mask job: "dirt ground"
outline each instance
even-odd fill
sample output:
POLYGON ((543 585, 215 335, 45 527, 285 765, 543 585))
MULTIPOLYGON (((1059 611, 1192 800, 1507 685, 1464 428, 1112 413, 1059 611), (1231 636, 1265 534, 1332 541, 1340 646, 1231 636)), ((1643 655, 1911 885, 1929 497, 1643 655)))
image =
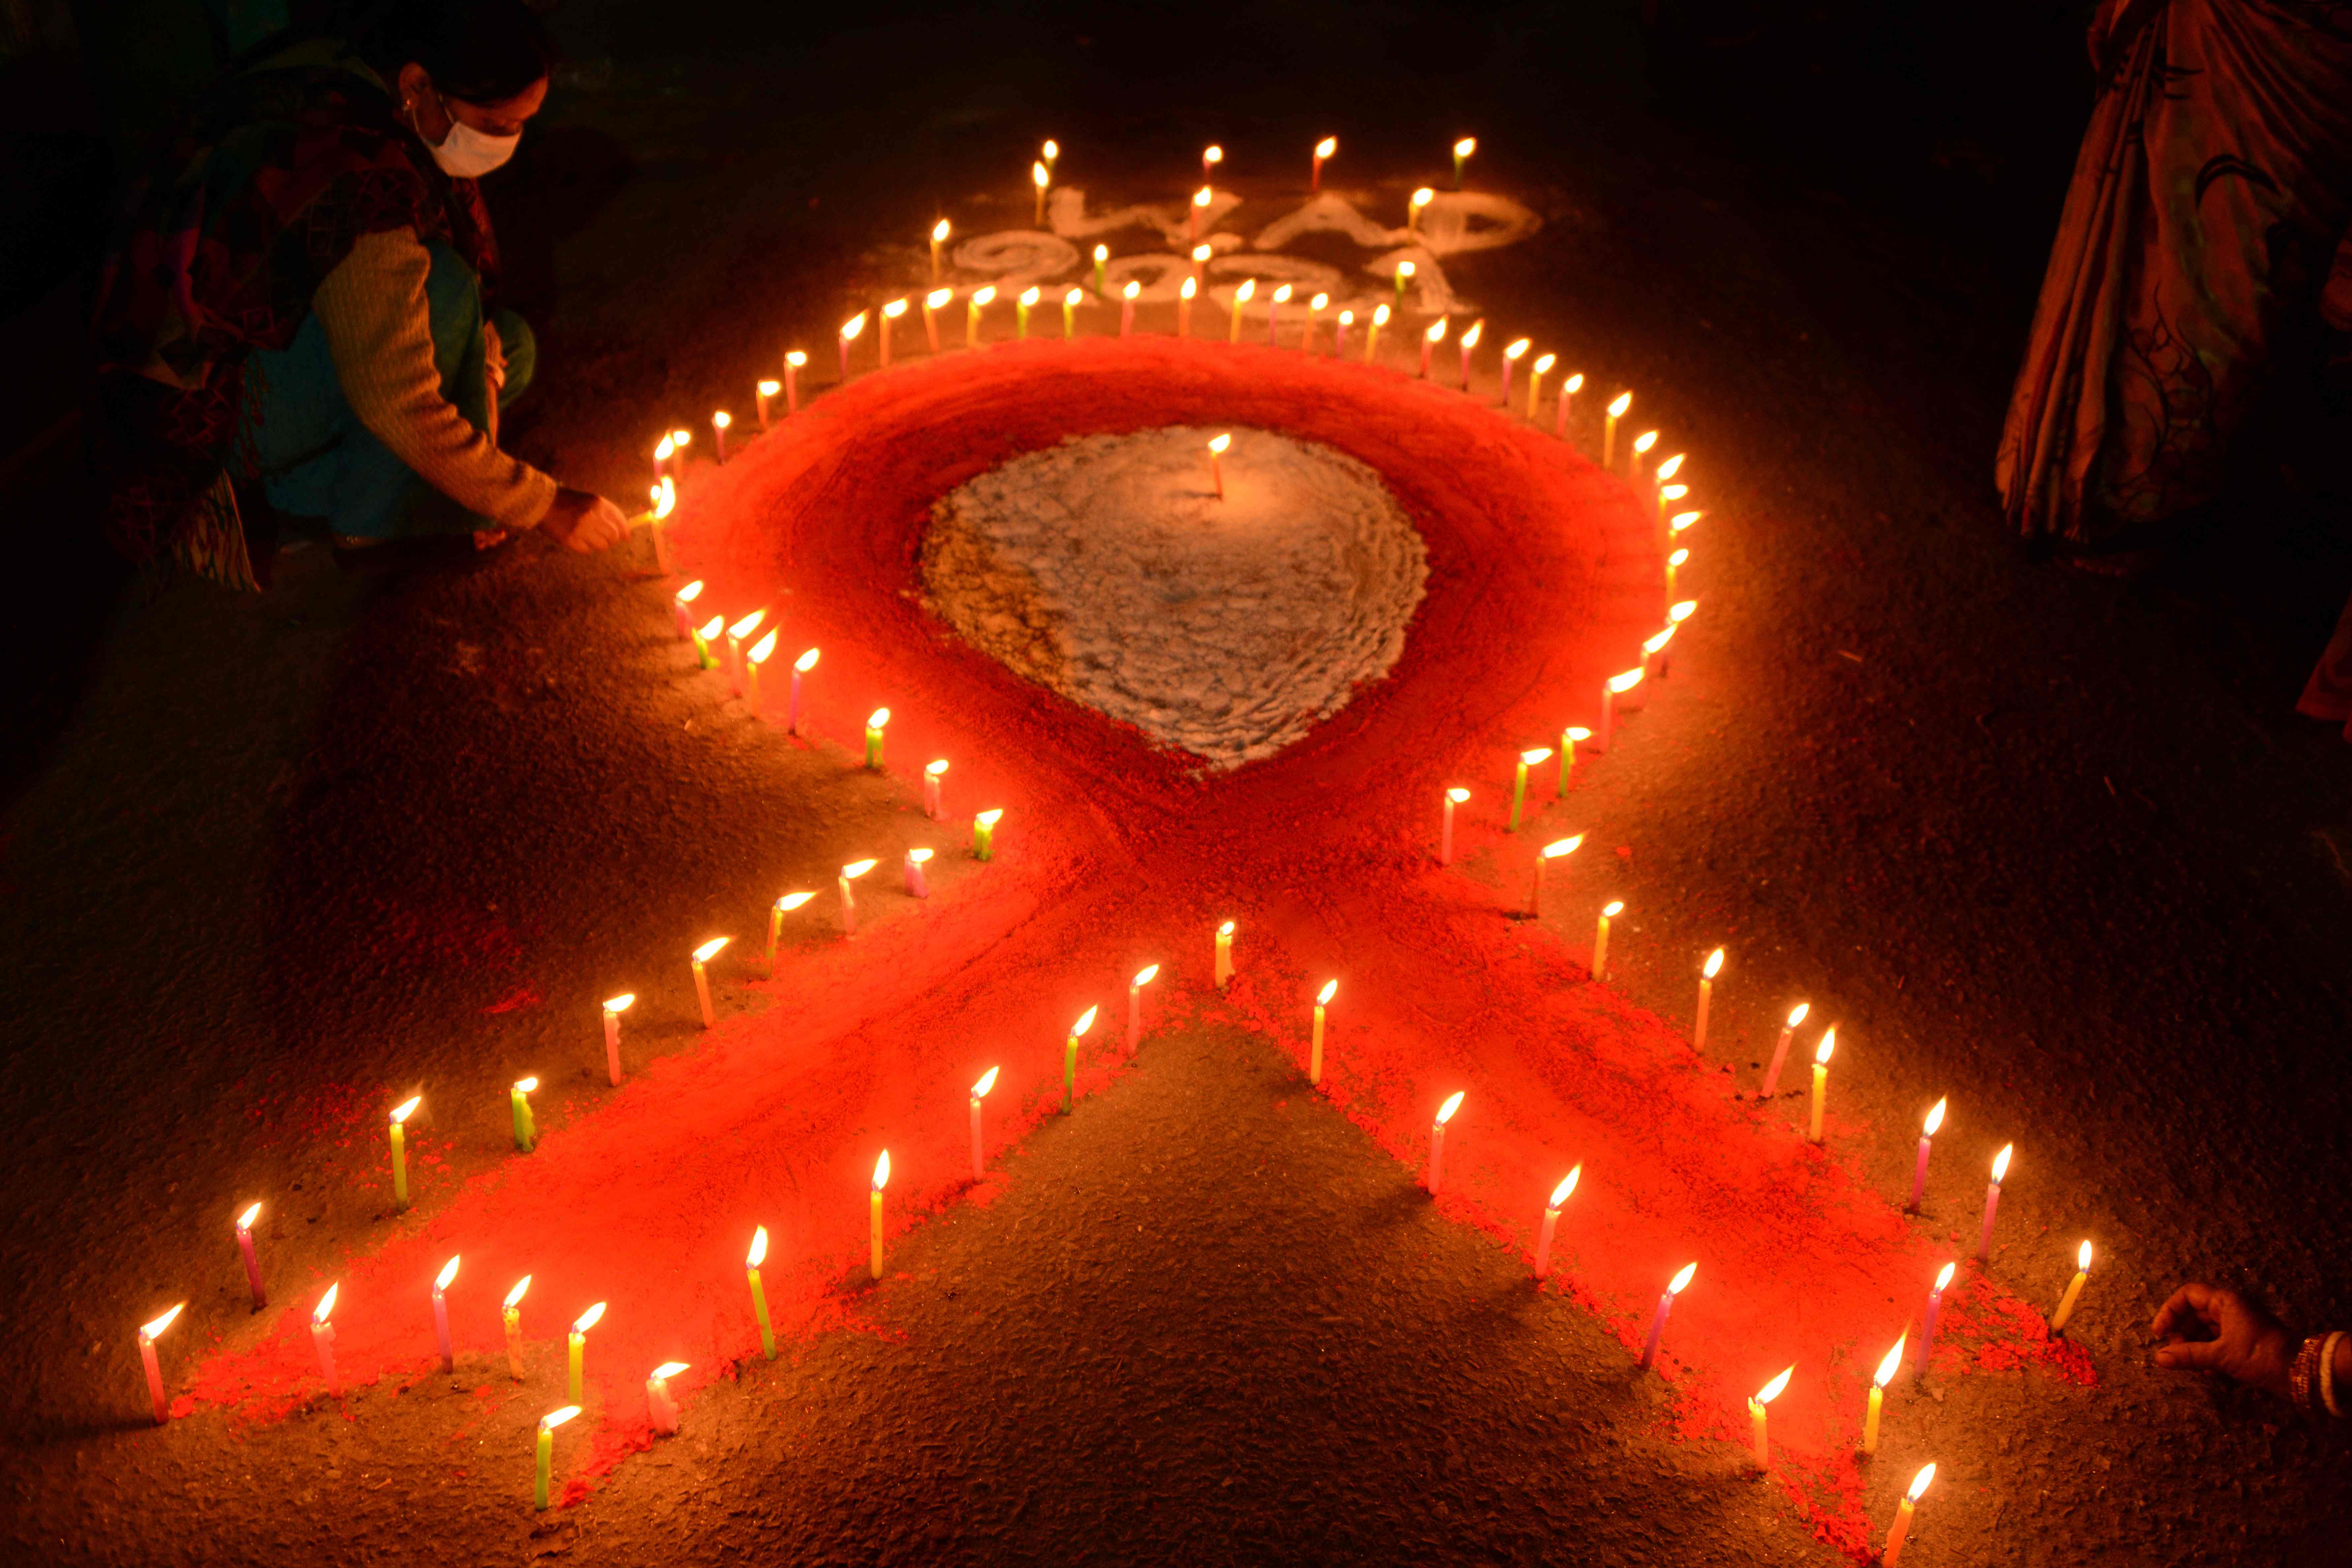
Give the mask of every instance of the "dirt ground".
MULTIPOLYGON (((1941 1466, 1906 1560, 1918 1563, 2342 1562, 2340 1443, 2260 1397, 2155 1373, 2143 1325, 2180 1279, 2262 1290, 2298 1324, 2352 1321, 2339 1263, 2345 952, 2352 950, 2352 749, 2287 710, 2310 615, 2248 610, 2241 583, 2127 583, 2025 564, 2009 551, 1987 494, 1990 448, 2023 318, 2016 279, 1608 95, 1607 66, 1633 47, 1613 21, 1578 65, 1523 40, 1475 100, 1458 80, 1377 127, 1332 88, 1260 63, 1122 94, 1086 66, 1134 38, 876 27, 806 48, 748 22, 720 46, 622 4, 567 16, 567 68, 548 123, 497 197, 518 294, 541 323, 544 395, 514 422, 517 444, 565 476, 630 497, 652 430, 747 402, 783 342, 828 351, 833 324, 921 276, 921 234, 940 211, 973 231, 1027 223, 1027 151, 1044 133, 1102 201, 1181 195, 1193 148, 1222 137, 1233 184, 1282 210, 1297 175, 1249 167, 1339 130, 1334 181, 1370 209, 1442 174, 1442 148, 1476 128, 1481 177, 1542 214, 1534 240, 1450 260, 1482 310, 1564 349, 1596 384, 1632 385, 1703 471, 1702 614, 1678 643, 1670 688, 1588 771, 1575 820, 1629 905, 1606 1010, 1725 1150, 1791 1146, 1798 1105, 1740 1106, 1793 998, 1841 1022, 1825 1222, 1891 1247, 1969 1249, 1985 1158, 2014 1138, 1990 1289, 2046 1310, 2076 1240, 2101 1257, 2073 1339, 2088 1376, 2038 1354, 1898 1390, 1883 1469, 1842 1468, 1811 1503, 1759 1482, 1670 1384, 1634 1375, 1619 1292, 1596 1312, 1537 1291, 1506 1224, 1418 1195, 1413 1062, 1340 1105, 1304 1091, 1291 992, 1315 944, 1297 889, 1261 889, 1290 951, 1257 1002, 1218 1009, 1181 952, 1150 1045, 1131 1068, 1090 1056, 1081 1113, 1065 1121, 1034 1093, 995 1121, 996 1175, 966 1191, 935 1166, 911 1190, 878 1290, 854 1258, 862 1167, 917 1116, 952 1152, 963 1078, 935 1090, 845 1089, 789 1053, 793 1040, 866 1043, 885 1085, 917 1027, 858 1017, 853 962, 895 966, 929 1018, 1003 995, 1041 1083, 1072 978, 1012 961, 1073 895, 1076 853, 1004 865, 942 858, 932 912, 877 898, 874 942, 851 960, 797 932, 793 986, 723 968, 721 1009, 738 1022, 705 1037, 683 954, 781 889, 938 836, 904 786, 791 744, 685 655, 640 563, 520 557, 462 581, 372 585, 291 557, 262 602, 182 584, 125 603, 69 721, 8 814, 2 1552, 23 1562, 1309 1560, 1824 1563, 1882 1531, 1917 1461, 1941 1466), (280 1315, 249 1313, 226 1217, 255 1195, 278 1308, 500 1216, 465 1286, 492 1298, 530 1261, 507 1243, 536 1224, 628 1237, 610 1289, 675 1278, 681 1322, 716 1324, 684 1433, 638 1452, 614 1424, 636 1420, 630 1379, 602 1369, 586 1427, 565 1438, 571 1506, 535 1517, 528 1506, 529 1427, 559 1383, 557 1325, 605 1284, 556 1269, 535 1285, 533 1378, 520 1392, 478 1345, 432 1373, 229 1415, 194 1386, 292 1387, 280 1315), (767 1183, 805 1184, 778 1223, 785 1356, 716 1372, 742 1352, 730 1260, 660 1259, 660 1205, 730 1215, 767 1183), (717 1140, 667 1192, 634 1127, 731 1091, 741 1115, 716 1138, 838 1111, 845 1138, 825 1164, 747 1140, 740 1189, 717 1140), (192 1409, 159 1433, 146 1420, 131 1328, 186 1297, 165 1363, 192 1409), (418 1205, 394 1214, 382 1176, 381 1106, 419 1088, 418 1205), (1707 1050, 1668 1059, 1698 957, 1718 943, 1735 955, 1707 1050), (1926 1222, 1885 1214, 1907 1180, 1919 1112, 1948 1093, 1926 1222), (508 1142, 504 1084, 530 1070, 548 1140, 528 1172, 508 1142), (602 1082, 594 1002, 635 988, 618 1099, 602 1082), (1559 69, 1591 90, 1563 110, 1538 89, 1559 69)), ((1517 851, 1490 831, 1454 880, 1498 910, 1521 896, 1517 851)), ((1518 1159, 1509 1116, 1473 1104, 1463 1170, 1518 1159)), ((1409 60, 1334 44, 1333 75, 1404 93, 1409 60)), ((1853 1394, 1860 1343, 1809 1373, 1823 1402, 1853 1394)), ((1761 1333, 1802 1347, 1846 1337, 1843 1316, 1761 1333)), ((2313 603, 2348 585, 2325 553, 2303 563, 2313 603)), ((959 791, 1021 777, 1011 759, 950 774, 959 791)), ((751 543, 716 563, 749 593, 764 566, 751 543)), ((1683 1375, 1709 1389, 1733 1373, 1695 1345, 1683 1375)), ((1188 931, 1164 888, 1133 924, 1188 931)), ((1115 825, 1075 819, 1073 843, 1122 843, 1115 825)), ((1501 1073, 1465 1030, 1462 1070, 1501 1073)))

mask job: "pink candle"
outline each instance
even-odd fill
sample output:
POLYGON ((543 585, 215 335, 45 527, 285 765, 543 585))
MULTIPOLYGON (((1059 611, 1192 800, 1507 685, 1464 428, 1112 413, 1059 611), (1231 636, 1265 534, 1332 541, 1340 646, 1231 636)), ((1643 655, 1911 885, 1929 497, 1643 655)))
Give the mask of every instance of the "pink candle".
POLYGON ((669 1362, 658 1366, 651 1373, 646 1384, 649 1422, 654 1430, 667 1435, 675 1435, 680 1428, 678 1406, 668 1386, 669 1380, 688 1368, 690 1363, 669 1362))
POLYGON ((1441 1189, 1445 1132, 1446 1125, 1465 1099, 1465 1091, 1456 1090, 1444 1103, 1437 1113, 1432 1127, 1427 1180, 1427 1190, 1433 1197, 1441 1189))
POLYGON ((176 1305, 156 1319, 142 1326, 138 1332, 137 1341, 150 1392, 153 1419, 158 1426, 167 1423, 169 1416, 168 1406, 155 1344, 157 1338, 171 1326, 186 1306, 184 1302, 176 1305))
POLYGON ((1119 336, 1123 338, 1131 335, 1136 302, 1139 295, 1140 284, 1136 281, 1130 281, 1123 287, 1119 332, 1119 336))
POLYGON ((789 696, 789 732, 796 736, 802 732, 802 718, 803 678, 818 663, 819 650, 813 647, 804 652, 793 664, 789 696))
POLYGON ((1459 341, 1462 389, 1467 391, 1470 385, 1470 362, 1472 353, 1483 333, 1483 318, 1474 323, 1459 341))
POLYGON ((1637 1365, 1646 1371, 1652 1367, 1674 1300, 1695 1277, 1696 1262, 1692 1262, 1675 1276, 1659 1300, 1643 1353, 1637 1365))
POLYGON ((842 905, 842 914, 845 937, 854 937, 857 928, 856 902, 852 885, 855 879, 872 870, 878 862, 868 858, 845 866, 840 872, 837 881, 842 905))
POLYGON ((997 1082, 1000 1068, 992 1067, 972 1087, 970 1099, 971 1143, 972 1177, 975 1182, 985 1179, 982 1131, 982 1101, 997 1082))
POLYGON ((235 1233, 247 1275, 254 1310, 258 1311, 267 1308, 267 1297, 257 1262, 251 1229, 263 1205, 257 1202, 248 1207, 236 1221, 235 1233))
POLYGON ((1529 339, 1523 339, 1513 341, 1504 351, 1501 381, 1500 405, 1507 409, 1510 402, 1513 376, 1517 363, 1531 346, 1529 339))
POLYGON ((1131 1057, 1139 1047, 1141 1030, 1140 996, 1142 987, 1156 980, 1160 965, 1153 963, 1138 972, 1131 980, 1129 991, 1128 1047, 1131 1057))
POLYGON ((702 593, 705 585, 702 580, 698 579, 685 585, 673 596, 673 606, 679 640, 689 640, 692 633, 692 624, 688 608, 702 593))
POLYGON ((927 900, 929 895, 925 864, 932 858, 934 851, 927 847, 918 847, 908 850, 904 859, 904 873, 906 891, 914 898, 927 900))
POLYGON ((1580 1165, 1574 1167, 1550 1195, 1544 1211, 1534 1263, 1534 1277, 1539 1280, 1549 1277, 1549 1260, 1557 1226, 1565 1201, 1573 1193, 1580 1174, 1580 1165))
POLYGON ((1454 830, 1455 807, 1468 799, 1471 793, 1465 788, 1453 787, 1444 793, 1439 860, 1442 866, 1450 866, 1453 858, 1454 830))
POLYGON ((625 994, 604 1001, 602 1005, 603 1019, 608 1062, 608 1077, 613 1087, 619 1087, 623 1079, 620 1052, 620 1015, 634 1003, 634 994, 625 994))
POLYGON ((1940 1097, 1927 1115, 1918 1142, 1913 1183, 1906 1208, 1910 1212, 1916 1213, 1921 1205, 1933 1137, 1939 1129, 1947 1106, 1947 1100, 1940 1097))
POLYGON ((1996 1156, 1992 1165, 1991 1179, 1988 1186, 1978 1258, 1980 1266, 1989 1265, 1997 1208, 2001 1187, 2013 1151, 2012 1145, 2006 1145, 1996 1156))
POLYGON ((454 1352, 450 1335, 445 1294, 459 1269, 460 1257, 453 1256, 444 1267, 434 1282, 431 1292, 431 1301, 441 1367, 445 1374, 454 1373, 454 1352))
POLYGON ((1574 395, 1581 389, 1584 379, 1580 373, 1571 375, 1563 383, 1556 412, 1555 437, 1565 440, 1567 434, 1566 429, 1574 395))
POLYGON ((926 816, 935 821, 942 817, 942 776, 949 771, 950 763, 943 759, 934 761, 927 764, 924 770, 924 808, 926 816))
POLYGON ((1759 1099, 1769 1099, 1775 1091, 1780 1075, 1786 1059, 1795 1028, 1802 1023, 1809 1012, 1810 1004, 1800 1004, 1790 1012, 1779 1037, 1774 1052, 1759 1094, 1759 1099))
POLYGON ((866 312, 860 312, 857 316, 843 325, 837 338, 842 379, 845 382, 849 375, 849 360, 850 343, 862 331, 866 321, 866 312))
POLYGON ((784 389, 787 401, 787 415, 797 414, 799 403, 797 381, 797 373, 806 363, 807 357, 804 353, 796 350, 788 353, 785 358, 784 389))
POLYGON ((1637 667, 1608 679, 1604 684, 1600 725, 1591 743, 1594 752, 1603 753, 1607 752, 1613 737, 1616 697, 1633 689, 1643 679, 1642 669, 1637 667))
POLYGON ((1927 1373, 1937 1325, 1942 1300, 1956 1273, 1957 1264, 1947 1262, 1940 1270, 1931 1289, 1925 1314, 1919 1352, 1917 1355, 1916 1378, 1924 1378, 1927 1373))

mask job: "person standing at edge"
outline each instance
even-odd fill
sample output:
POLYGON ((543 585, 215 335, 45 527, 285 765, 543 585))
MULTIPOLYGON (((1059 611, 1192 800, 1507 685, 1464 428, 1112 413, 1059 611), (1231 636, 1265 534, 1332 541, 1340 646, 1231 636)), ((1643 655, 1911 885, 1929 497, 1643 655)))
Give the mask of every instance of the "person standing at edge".
POLYGON ((497 251, 477 180, 508 161, 547 93, 553 44, 521 0, 398 0, 363 39, 298 42, 223 81, 127 201, 96 292, 94 447, 110 541, 135 562, 171 561, 232 587, 266 587, 282 526, 323 528, 347 567, 460 563, 534 527, 577 551, 599 551, 627 537, 626 518, 609 500, 567 487, 498 449, 498 410, 523 392, 535 367, 535 342, 520 317, 496 307, 497 251))

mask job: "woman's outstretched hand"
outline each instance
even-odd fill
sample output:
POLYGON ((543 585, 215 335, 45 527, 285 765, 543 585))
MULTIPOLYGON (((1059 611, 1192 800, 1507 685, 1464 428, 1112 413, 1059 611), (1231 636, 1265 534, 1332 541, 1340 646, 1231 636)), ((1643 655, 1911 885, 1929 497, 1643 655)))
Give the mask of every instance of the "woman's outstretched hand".
POLYGON ((2233 1291, 2194 1282, 2179 1288, 2158 1310, 2152 1331, 2166 1342, 2153 1353, 2157 1365, 2171 1370, 2220 1372, 2241 1384, 2265 1388, 2283 1398, 2292 1397, 2288 1375, 2297 1345, 2294 1335, 2265 1310, 2233 1291))
POLYGON ((541 524, 551 537, 576 551, 588 553, 604 550, 628 537, 628 520, 614 503, 592 492, 562 488, 541 524))

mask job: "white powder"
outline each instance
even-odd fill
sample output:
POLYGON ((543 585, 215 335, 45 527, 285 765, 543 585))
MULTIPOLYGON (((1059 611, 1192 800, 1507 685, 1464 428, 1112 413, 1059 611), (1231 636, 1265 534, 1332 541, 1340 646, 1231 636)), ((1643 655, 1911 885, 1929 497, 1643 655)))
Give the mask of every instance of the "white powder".
POLYGON ((1427 578, 1423 541, 1373 470, 1334 450, 1256 429, 1231 428, 1222 502, 1213 490, 1206 443, 1221 429, 1176 426, 1123 436, 1089 436, 1014 459, 938 501, 921 552, 927 605, 961 637, 1026 677, 1223 770, 1274 754, 1346 704, 1358 683, 1380 679, 1393 666, 1427 578))

